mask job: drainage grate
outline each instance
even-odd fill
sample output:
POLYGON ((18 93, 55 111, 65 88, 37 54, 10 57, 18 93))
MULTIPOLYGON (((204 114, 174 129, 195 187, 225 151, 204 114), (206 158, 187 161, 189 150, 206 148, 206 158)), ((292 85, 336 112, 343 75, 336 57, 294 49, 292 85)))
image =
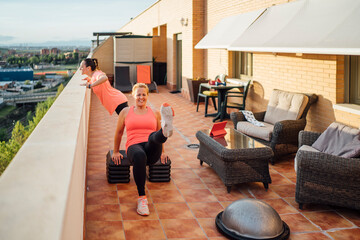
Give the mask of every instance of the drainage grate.
POLYGON ((187 148, 194 149, 198 149, 199 148, 199 144, 189 144, 188 143, 187 148))

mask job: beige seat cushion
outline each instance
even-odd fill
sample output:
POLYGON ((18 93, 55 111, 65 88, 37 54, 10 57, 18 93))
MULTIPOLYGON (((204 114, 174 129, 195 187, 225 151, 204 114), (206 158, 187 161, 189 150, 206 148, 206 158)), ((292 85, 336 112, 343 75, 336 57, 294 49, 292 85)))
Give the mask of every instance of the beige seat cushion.
MULTIPOLYGON (((316 149, 310 146, 306 145, 302 145, 298 150, 298 152, 301 151, 316 152, 321 152, 316 149)), ((296 173, 297 171, 297 167, 298 163, 297 156, 296 154, 294 161, 294 167, 296 173)))
POLYGON ((236 129, 241 132, 250 136, 256 137, 267 141, 270 141, 272 134, 274 126, 274 125, 265 122, 261 122, 266 126, 260 127, 256 126, 249 122, 245 121, 241 121, 237 123, 236 129))
POLYGON ((299 93, 293 93, 275 89, 272 93, 267 109, 264 119, 264 122, 274 124, 277 122, 285 120, 298 120, 301 116, 309 100, 307 96, 303 94, 299 93))

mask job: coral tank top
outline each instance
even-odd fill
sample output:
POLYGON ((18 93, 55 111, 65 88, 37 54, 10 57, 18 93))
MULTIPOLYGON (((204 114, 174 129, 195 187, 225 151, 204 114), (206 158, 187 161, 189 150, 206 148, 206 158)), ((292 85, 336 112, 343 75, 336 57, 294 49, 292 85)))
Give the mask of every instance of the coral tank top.
MULTIPOLYGON (((116 89, 111 86, 109 81, 105 81, 105 82, 92 88, 94 92, 97 96, 103 105, 111 115, 113 114, 118 105, 119 105, 128 101, 125 95, 120 91, 116 89)), ((106 76, 105 73, 99 70, 96 70, 93 74, 91 79, 90 82, 91 84, 98 80, 102 75, 106 76)))
POLYGON ((139 115, 134 112, 134 106, 131 106, 127 115, 125 119, 125 123, 127 135, 126 150, 127 150, 129 146, 140 143, 149 141, 148 140, 148 138, 151 133, 157 130, 157 120, 155 115, 151 109, 151 108, 147 107, 147 113, 142 115, 139 115))

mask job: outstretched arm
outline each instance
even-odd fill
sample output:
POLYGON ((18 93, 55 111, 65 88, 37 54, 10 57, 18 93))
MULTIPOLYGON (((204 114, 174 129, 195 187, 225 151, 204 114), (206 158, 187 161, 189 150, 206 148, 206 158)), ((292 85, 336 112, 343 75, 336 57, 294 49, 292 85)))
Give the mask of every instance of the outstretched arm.
POLYGON ((122 154, 119 153, 119 149, 122 137, 124 131, 125 123, 125 118, 127 115, 129 108, 127 107, 122 110, 119 115, 116 129, 114 139, 114 146, 112 158, 113 162, 117 165, 121 164, 121 159, 123 158, 122 154))
MULTIPOLYGON (((105 74, 101 74, 103 75, 100 75, 96 81, 91 84, 91 87, 94 87, 103 83, 107 81, 108 79, 108 78, 105 74)), ((88 85, 87 86, 88 88, 88 85)))

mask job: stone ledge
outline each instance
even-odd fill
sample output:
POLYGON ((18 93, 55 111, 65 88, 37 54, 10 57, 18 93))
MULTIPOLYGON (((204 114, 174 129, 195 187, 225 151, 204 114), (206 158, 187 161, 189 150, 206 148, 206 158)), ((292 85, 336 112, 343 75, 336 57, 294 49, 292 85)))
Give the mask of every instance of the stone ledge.
POLYGON ((82 77, 79 69, 29 137, 4 172, 0 179, 0 239, 14 240, 19 239, 41 240, 56 239, 83 239, 84 217, 85 175, 90 99, 90 91, 80 85, 82 77))
POLYGON ((360 105, 344 103, 342 104, 334 104, 333 107, 334 109, 350 113, 358 115, 360 115, 360 105))

